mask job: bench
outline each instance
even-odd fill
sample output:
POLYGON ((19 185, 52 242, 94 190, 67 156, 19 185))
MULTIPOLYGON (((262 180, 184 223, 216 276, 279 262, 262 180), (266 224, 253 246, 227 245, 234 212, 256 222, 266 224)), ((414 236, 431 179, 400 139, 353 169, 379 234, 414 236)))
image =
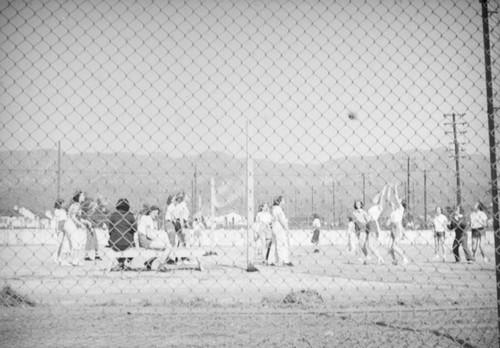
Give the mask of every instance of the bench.
POLYGON ((134 242, 135 246, 122 251, 115 251, 109 247, 110 252, 111 262, 108 268, 109 271, 138 270, 151 270, 146 268, 138 269, 130 267, 125 269, 119 269, 117 266, 119 265, 118 260, 119 258, 132 259, 140 258, 142 260, 147 261, 153 258, 160 260, 159 264, 155 271, 166 271, 180 269, 189 269, 202 271, 201 257, 203 256, 203 250, 198 248, 176 247, 168 248, 164 250, 147 249, 139 246, 138 235, 136 232, 134 235, 134 242), (178 263, 172 264, 167 264, 166 261, 178 259, 178 263), (181 260, 194 260, 196 263, 189 263, 181 260))

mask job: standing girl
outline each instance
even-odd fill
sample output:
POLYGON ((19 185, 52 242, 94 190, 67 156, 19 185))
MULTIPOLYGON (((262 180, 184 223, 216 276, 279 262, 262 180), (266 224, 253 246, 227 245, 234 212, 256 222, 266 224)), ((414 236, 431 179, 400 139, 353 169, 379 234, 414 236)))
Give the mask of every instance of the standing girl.
POLYGON ((258 253, 260 253, 262 257, 262 262, 265 263, 268 261, 273 235, 272 228, 272 224, 273 218, 269 211, 268 204, 264 203, 259 205, 258 212, 256 216, 256 223, 255 228, 256 234, 255 239, 256 237, 258 243, 257 245, 258 253))
POLYGON ((85 200, 85 195, 82 191, 78 191, 73 197, 73 202, 68 210, 68 217, 65 222, 64 229, 71 243, 71 251, 73 259, 71 264, 74 266, 82 266, 80 259, 79 254, 86 242, 86 231, 85 233, 86 226, 84 222, 81 218, 82 210, 81 205, 85 200))
POLYGON ((403 259, 402 260, 403 265, 407 265, 409 261, 406 257, 405 254, 399 245, 399 242, 404 235, 403 218, 406 205, 399 197, 396 184, 394 187, 394 192, 391 203, 392 211, 390 215, 389 220, 391 231, 391 236, 390 253, 393 259, 393 262, 396 266, 397 262, 397 256, 403 259))
POLYGON ((321 223, 319 217, 319 215, 315 213, 314 215, 313 213, 313 220, 312 225, 313 229, 313 233, 311 241, 314 246, 314 253, 319 253, 319 242, 321 223))
POLYGON ((459 205, 455 210, 450 222, 447 228, 455 231, 455 238, 453 244, 453 252, 455 259, 456 264, 461 260, 459 251, 459 247, 462 246, 465 254, 466 259, 468 263, 473 263, 473 258, 470 251, 468 247, 468 241, 466 229, 467 229, 467 224, 463 212, 463 208, 459 205))
POLYGON ((364 264, 367 264, 368 256, 368 249, 377 257, 378 264, 383 264, 384 262, 383 258, 379 254, 377 249, 373 248, 370 237, 371 238, 377 237, 378 232, 376 223, 373 219, 363 208, 363 203, 357 199, 354 204, 354 210, 352 214, 354 220, 356 232, 361 246, 361 250, 364 256, 363 261, 364 264))
POLYGON ((54 206, 54 216, 56 227, 56 234, 58 238, 58 245, 55 257, 56 263, 66 266, 70 265, 66 259, 69 253, 72 248, 70 239, 64 229, 64 227, 67 217, 67 213, 63 206, 64 206, 64 199, 57 199, 54 206))
POLYGON ((433 226, 435 245, 435 255, 434 260, 438 260, 441 258, 443 262, 446 262, 445 249, 444 250, 445 233, 447 226, 449 222, 446 216, 442 213, 442 209, 438 206, 435 210, 435 215, 433 219, 433 226))
POLYGON ((484 252, 482 245, 482 237, 485 231, 485 227, 487 227, 487 217, 484 211, 483 205, 478 201, 474 206, 473 210, 470 215, 471 232, 472 242, 472 257, 474 261, 478 247, 485 263, 489 261, 484 252))
POLYGON ((283 211, 282 207, 284 203, 283 196, 279 196, 274 200, 272 210, 273 221, 272 226, 273 235, 276 242, 275 244, 275 248, 271 247, 270 259, 268 262, 272 263, 275 261, 271 254, 272 254, 273 249, 275 249, 276 255, 276 263, 286 266, 294 266, 290 260, 289 233, 288 221, 283 211))

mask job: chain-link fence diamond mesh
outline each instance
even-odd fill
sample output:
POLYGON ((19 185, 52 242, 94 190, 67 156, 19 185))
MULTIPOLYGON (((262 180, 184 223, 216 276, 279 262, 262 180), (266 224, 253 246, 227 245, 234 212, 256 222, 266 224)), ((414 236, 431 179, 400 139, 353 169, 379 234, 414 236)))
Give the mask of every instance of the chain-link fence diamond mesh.
POLYGON ((498 347, 497 279, 498 183, 496 176, 498 141, 500 5, 495 1, 260 1, 238 0, 216 1, 35 1, 19 0, 0 3, 0 204, 1 344, 5 346, 294 346, 369 346, 498 347))

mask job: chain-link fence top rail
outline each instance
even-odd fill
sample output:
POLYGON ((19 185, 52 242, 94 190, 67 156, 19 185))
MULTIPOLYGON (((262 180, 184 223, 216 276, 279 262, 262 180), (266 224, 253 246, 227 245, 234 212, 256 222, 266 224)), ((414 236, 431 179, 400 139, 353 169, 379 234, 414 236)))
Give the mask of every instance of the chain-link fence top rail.
MULTIPOLYGON (((492 204, 481 5, 479 1, 153 1, 94 1, 5 1, 0 4, 0 207, 3 217, 2 278, 8 286, 3 293, 16 289, 41 302, 95 303, 146 296, 148 301, 181 296, 233 301, 285 294, 290 290, 311 289, 346 305, 380 301, 390 306, 394 298, 403 298, 418 305, 464 304, 493 311, 495 300, 493 262, 454 267, 451 251, 453 232, 444 238, 448 263, 434 263, 434 209, 439 206, 451 220, 455 205, 463 205, 467 219, 476 202, 483 202, 489 225, 483 238, 484 260, 493 259, 492 204), (205 222, 199 245, 206 253, 203 272, 181 270, 171 273, 107 273, 106 263, 117 256, 106 246, 109 230, 94 229, 103 261, 87 263, 82 267, 59 266, 51 260, 57 243, 53 218, 54 201, 61 196, 67 209, 76 190, 83 190, 88 198, 82 205, 85 213, 98 211, 104 222, 119 198, 128 198, 132 212, 137 218, 145 206, 159 206, 159 228, 166 228, 167 197, 183 192, 190 215, 187 225, 194 241, 194 216, 205 222), (247 217, 263 202, 271 206, 276 196, 284 196, 283 210, 291 229, 287 239, 293 268, 262 266, 256 278, 240 271, 264 258, 247 217), (355 199, 364 203, 366 211, 387 183, 386 208, 380 216, 379 250, 386 262, 378 266, 376 253, 362 265, 346 231, 355 199), (390 205, 397 192, 406 205, 403 223, 407 230, 401 243, 411 266, 391 265, 390 205), (311 239, 314 213, 321 220, 320 253, 314 253, 311 239)), ((498 137, 500 26, 498 1, 488 2, 496 131, 498 137)), ((491 330, 481 311, 472 327, 491 330)))

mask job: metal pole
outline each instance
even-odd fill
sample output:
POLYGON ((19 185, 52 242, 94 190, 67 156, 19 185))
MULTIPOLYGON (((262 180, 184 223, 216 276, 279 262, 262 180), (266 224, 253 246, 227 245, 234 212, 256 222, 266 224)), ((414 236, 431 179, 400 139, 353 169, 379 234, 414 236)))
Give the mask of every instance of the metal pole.
POLYGON ((313 212, 314 214, 314 188, 315 187, 311 186, 311 216, 312 214, 313 212))
POLYGON ((335 183, 332 178, 332 223, 335 224, 335 183))
POLYGON ((427 174, 425 169, 424 172, 423 177, 424 195, 424 221, 426 228, 427 226, 427 213, 428 215, 427 206, 427 174))
POLYGON ((363 197, 363 206, 365 206, 366 200, 366 194, 365 187, 366 189, 365 185, 366 187, 365 173, 362 173, 362 181, 363 197))
POLYGON ((406 206, 406 211, 409 212, 410 210, 410 158, 408 155, 407 162, 407 183, 406 187, 407 191, 406 196, 407 196, 406 200, 407 208, 406 206))
POLYGON ((499 250, 500 246, 499 202, 497 166, 495 128, 492 81, 491 53, 489 33, 488 0, 480 0, 482 7, 483 33, 484 41, 485 67, 485 72, 488 120, 490 159, 492 193, 493 215, 493 226, 494 232, 496 273, 497 295, 497 321, 500 333, 500 254, 499 250))
POLYGON ((460 158, 460 149, 457 135, 456 122, 456 114, 452 112, 452 125, 453 129, 454 145, 455 160, 456 174, 456 204, 457 206, 461 205, 461 189, 460 168, 460 162, 459 164, 460 158))
POLYGON ((57 170, 57 199, 60 199, 60 186, 61 168, 61 144, 59 140, 58 143, 58 151, 57 170))

